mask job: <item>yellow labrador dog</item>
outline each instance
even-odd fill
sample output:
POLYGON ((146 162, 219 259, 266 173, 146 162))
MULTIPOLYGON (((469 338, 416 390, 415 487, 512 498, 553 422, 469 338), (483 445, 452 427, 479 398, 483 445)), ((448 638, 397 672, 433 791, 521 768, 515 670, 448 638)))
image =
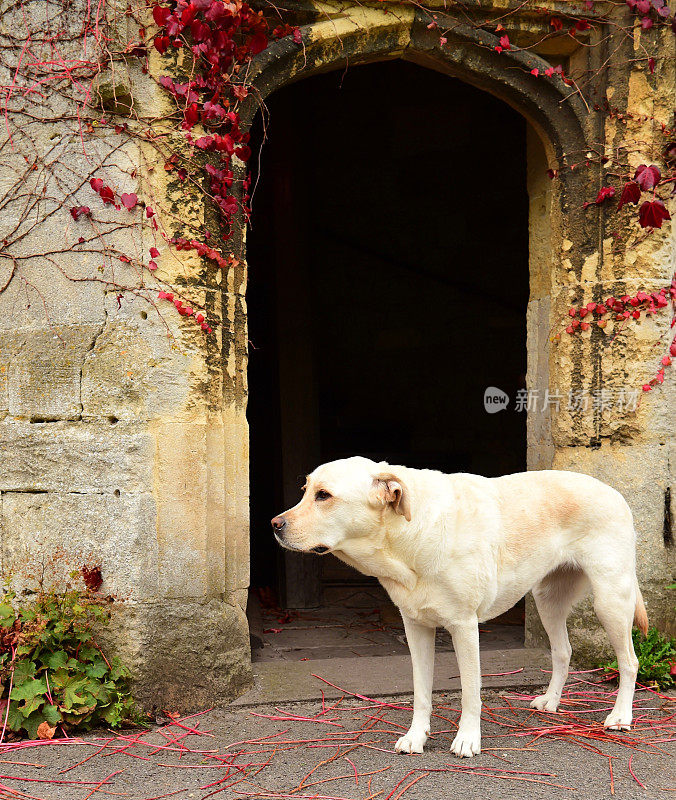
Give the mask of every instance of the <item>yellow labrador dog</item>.
POLYGON ((532 702, 534 708, 556 712, 568 671, 571 651, 565 622, 572 606, 589 588, 593 592, 595 610, 610 639, 619 663, 620 683, 614 708, 605 720, 605 728, 620 730, 630 729, 637 662, 631 638, 632 620, 645 632, 648 622, 635 571, 635 533, 630 509, 620 493, 590 476, 564 471, 534 471, 490 479, 469 474, 449 474, 377 463, 359 456, 324 464, 308 476, 302 501, 271 521, 279 544, 297 552, 331 553, 365 574, 377 577, 401 612, 412 659, 415 706, 410 730, 395 743, 397 752, 421 753, 430 731, 435 629, 441 625, 451 633, 461 675, 462 711, 458 731, 450 749, 458 756, 471 757, 480 752, 480 668, 478 623, 501 615, 531 589, 551 643, 553 669, 547 692, 532 702))

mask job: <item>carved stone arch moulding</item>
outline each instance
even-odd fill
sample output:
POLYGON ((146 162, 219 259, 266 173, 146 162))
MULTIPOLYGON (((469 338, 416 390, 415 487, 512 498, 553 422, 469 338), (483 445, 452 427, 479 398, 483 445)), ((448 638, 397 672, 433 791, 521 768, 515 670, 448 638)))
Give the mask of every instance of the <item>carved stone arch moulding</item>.
MULTIPOLYGON (((455 77, 492 94, 510 105, 525 117, 542 142, 549 166, 556 169, 564 159, 582 161, 591 142, 598 141, 602 132, 580 96, 556 76, 550 79, 543 74, 551 64, 530 50, 495 52, 499 39, 495 34, 463 24, 451 16, 436 14, 437 28, 451 28, 444 46, 440 44, 439 32, 428 28, 429 17, 409 6, 397 7, 393 10, 346 5, 339 13, 325 16, 301 28, 303 44, 302 49, 288 37, 275 41, 254 60, 249 80, 254 88, 251 101, 242 114, 243 124, 250 124, 264 98, 281 87, 315 74, 375 61, 400 58, 455 77), (532 69, 540 70, 538 77, 530 73, 532 69)), ((589 174, 561 171, 559 185, 562 196, 573 193, 584 197, 597 181, 589 174)), ((575 217, 569 222, 586 227, 581 211, 572 207, 567 211, 575 217)))
MULTIPOLYGON (((562 165, 583 161, 591 142, 602 140, 602 129, 581 98, 557 76, 548 79, 543 73, 552 64, 530 51, 495 51, 499 38, 494 34, 437 13, 438 28, 451 30, 442 46, 438 30, 428 29, 429 17, 409 6, 391 9, 346 5, 337 13, 325 15, 302 27, 302 48, 288 36, 273 43, 255 59, 248 79, 253 90, 242 114, 243 127, 250 126, 266 98, 275 91, 312 75, 372 62, 399 58, 457 78, 497 97, 517 110, 528 121, 527 164, 530 205, 530 299, 526 323, 528 342, 528 386, 543 393, 549 389, 554 355, 549 338, 551 329, 569 306, 568 287, 571 274, 579 280, 586 260, 598 251, 599 217, 585 216, 580 198, 595 196, 601 181, 600 171, 562 169, 562 165), (564 270, 560 256, 565 239, 569 264, 564 270), (552 181, 547 175, 547 169, 558 169, 558 180, 552 181)), ((530 468, 551 468, 553 453, 549 408, 528 421, 528 462, 530 468)))

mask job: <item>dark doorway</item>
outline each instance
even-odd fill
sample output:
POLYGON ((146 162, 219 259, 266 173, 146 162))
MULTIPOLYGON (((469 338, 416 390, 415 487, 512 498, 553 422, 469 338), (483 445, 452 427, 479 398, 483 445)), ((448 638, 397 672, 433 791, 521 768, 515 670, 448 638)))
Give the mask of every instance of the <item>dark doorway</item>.
POLYGON ((270 517, 298 501, 305 474, 324 461, 356 454, 405 465, 494 476, 526 469, 525 413, 510 409, 493 415, 484 412, 485 387, 500 387, 512 398, 525 384, 528 283, 528 200, 526 192, 526 123, 520 115, 493 96, 446 76, 403 61, 389 61, 307 78, 270 96, 265 123, 259 113, 251 138, 255 163, 260 152, 248 245, 249 393, 248 417, 251 441, 251 579, 253 587, 272 587, 287 607, 310 607, 336 601, 342 586, 360 586, 367 580, 331 557, 288 557, 272 541, 270 517))

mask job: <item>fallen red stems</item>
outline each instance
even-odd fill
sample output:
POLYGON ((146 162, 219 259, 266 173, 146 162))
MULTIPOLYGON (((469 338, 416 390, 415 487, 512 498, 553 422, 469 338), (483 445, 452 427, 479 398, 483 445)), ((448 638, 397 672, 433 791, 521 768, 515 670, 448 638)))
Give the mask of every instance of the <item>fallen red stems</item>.
POLYGON ((82 800, 87 800, 97 791, 113 777, 118 774, 125 770, 119 770, 112 773, 104 779, 90 792, 82 800))
MULTIPOLYGON (((392 798, 392 800, 399 800, 407 790, 420 780, 421 780, 429 774, 429 772, 425 772, 420 775, 408 783, 397 795, 392 798)), ((388 800, 392 796, 388 795, 388 800)))
MULTIPOLYGON (((14 666, 12 666, 10 677, 9 687, 6 710, 1 734, 0 735, 0 743, 3 743, 8 717, 10 708, 11 696, 13 686, 14 670, 14 666)), ((12 651, 12 659, 14 658, 14 654, 12 651)))
POLYGON ((309 717, 287 716, 262 714, 254 712, 250 712, 252 716, 262 717, 273 720, 280 721, 310 722, 320 722, 318 723, 333 725, 337 727, 344 727, 337 723, 327 720, 322 720, 309 717))
POLYGON ((359 784, 358 775, 358 771, 356 766, 353 761, 346 756, 344 756, 345 760, 351 765, 354 771, 355 781, 356 786, 360 785, 359 784))
POLYGON ((481 677, 494 677, 511 675, 520 673, 524 671, 523 667, 513 671, 508 672, 496 673, 483 673, 481 677))
POLYGON ((320 680, 345 694, 356 697, 359 699, 384 707, 400 710, 412 711, 411 706, 402 706, 376 700, 341 688, 318 675, 312 673, 312 676, 320 680))
MULTIPOLYGON (((633 730, 629 733, 604 731, 602 722, 588 715, 603 714, 614 694, 598 685, 582 679, 575 681, 564 694, 558 713, 542 712, 523 707, 533 696, 514 693, 498 705, 484 707, 483 718, 494 727, 483 734, 487 745, 492 738, 496 744, 485 748, 485 758, 471 762, 453 761, 442 768, 424 767, 426 758, 412 757, 408 764, 420 764, 393 779, 395 766, 406 762, 394 754, 390 743, 404 728, 406 705, 378 700, 342 690, 340 698, 329 703, 325 696, 312 708, 275 709, 277 713, 245 712, 252 725, 278 726, 297 721, 310 726, 307 737, 289 737, 290 727, 273 733, 223 745, 214 738, 214 731, 199 730, 199 724, 177 719, 158 729, 81 740, 28 741, 0 744, 0 754, 29 747, 79 744, 92 748, 90 753, 61 771, 66 772, 111 755, 123 755, 148 762, 169 777, 174 768, 177 782, 190 770, 193 776, 208 777, 198 770, 214 770, 211 781, 201 787, 200 799, 215 796, 346 800, 353 799, 315 793, 325 783, 354 782, 357 797, 406 800, 415 785, 434 771, 477 778, 529 782, 575 792, 556 772, 519 769, 518 757, 502 758, 509 751, 545 752, 549 741, 561 741, 585 751, 585 758, 603 757, 608 762, 610 790, 614 794, 617 765, 613 760, 628 752, 628 778, 651 791, 652 783, 644 784, 633 769, 633 757, 638 752, 654 757, 669 753, 665 743, 676 739, 676 713, 668 698, 664 704, 654 701, 660 696, 646 690, 636 698, 633 730), (273 769, 277 781, 281 759, 312 759, 299 785, 267 787, 258 782, 273 769), (210 736, 215 749, 192 749, 190 736, 210 736), (385 762, 381 770, 363 771, 363 758, 385 762), (313 755, 318 748, 332 750, 316 764, 313 755), (311 728, 316 723, 330 726, 326 736, 313 735, 322 730, 311 728), (381 772, 381 790, 372 793, 371 782, 381 772), (508 746, 527 736, 524 746, 508 746), (345 761, 350 769, 335 768, 345 761), (333 763, 331 771, 319 772, 333 763), (503 766, 490 766, 500 759, 503 766)), ((437 703, 434 716, 440 729, 433 732, 438 741, 456 732, 459 709, 437 703)), ((98 794, 116 794, 108 788, 116 772, 101 781, 52 781, 41 778, 28 779, 37 782, 81 786, 91 800, 98 794)), ((145 800, 160 800, 182 795, 189 788, 172 790, 145 800)), ((32 796, 1 786, 12 797, 30 800, 32 796)))
POLYGON ((74 781, 53 779, 33 778, 21 776, 4 775, 0 775, 0 779, 6 779, 15 780, 23 782, 37 782, 62 785, 73 785, 90 786, 96 783, 93 781, 74 781))
POLYGON ((631 775, 636 782, 644 789, 646 788, 644 784, 640 781, 634 772, 632 768, 632 761, 634 754, 629 757, 628 769, 631 775))

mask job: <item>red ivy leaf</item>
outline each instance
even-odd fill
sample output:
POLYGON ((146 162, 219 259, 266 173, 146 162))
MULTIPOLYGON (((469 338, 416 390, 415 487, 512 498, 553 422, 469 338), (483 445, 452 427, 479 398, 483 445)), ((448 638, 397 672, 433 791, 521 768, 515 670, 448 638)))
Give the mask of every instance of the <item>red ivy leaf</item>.
POLYGON ((149 251, 150 255, 152 258, 156 258, 160 256, 159 250, 155 247, 151 247, 149 251))
POLYGON ((114 204, 114 193, 112 189, 108 186, 104 186, 100 189, 99 194, 105 205, 106 204, 114 204))
POLYGON ((99 193, 103 186, 103 180, 96 178, 92 178, 90 181, 90 185, 93 190, 97 193, 99 193))
POLYGON ((74 220, 78 220, 80 216, 85 215, 87 216, 90 215, 90 208, 86 206, 82 206, 78 207, 74 207, 70 209, 70 213, 74 220))
POLYGON ((615 194, 615 187, 611 186, 601 188, 594 202, 597 204, 601 204, 606 200, 612 198, 615 194))
POLYGON ((661 176, 659 168, 654 165, 646 166, 645 164, 641 164, 636 170, 634 177, 634 179, 642 189, 647 191, 652 189, 659 183, 661 176))
POLYGON ((86 587, 92 591, 97 591, 101 586, 103 581, 102 579, 101 568, 97 566, 90 567, 86 566, 81 566, 81 574, 86 587))
POLYGON ((120 198, 122 205, 129 210, 132 210, 136 206, 138 202, 138 196, 134 193, 122 193, 120 198))
POLYGON ((625 184, 622 191, 618 205, 618 210, 628 203, 637 204, 640 199, 641 193, 641 188, 636 182, 630 181, 625 184))
POLYGON ((182 129, 189 129, 193 127, 197 122, 199 118, 198 107, 196 103, 191 103, 186 109, 184 115, 184 120, 182 124, 182 129))
POLYGON ((256 55, 261 52, 267 47, 268 41, 267 36, 261 32, 256 32, 252 37, 249 43, 249 50, 252 55, 256 55))
POLYGON ((235 154, 243 161, 247 161, 251 155, 251 148, 247 145, 243 145, 235 150, 235 154))
POLYGON ((171 15, 171 9, 155 5, 152 10, 153 18, 157 25, 161 27, 165 26, 169 16, 171 15))
POLYGON ((170 43, 170 36, 158 36, 154 38, 154 46, 160 54, 164 54, 168 48, 170 43))
POLYGON ((645 201, 640 208, 639 213, 639 219, 641 227, 661 228, 663 221, 671 219, 670 215, 664 204, 661 200, 645 201))

